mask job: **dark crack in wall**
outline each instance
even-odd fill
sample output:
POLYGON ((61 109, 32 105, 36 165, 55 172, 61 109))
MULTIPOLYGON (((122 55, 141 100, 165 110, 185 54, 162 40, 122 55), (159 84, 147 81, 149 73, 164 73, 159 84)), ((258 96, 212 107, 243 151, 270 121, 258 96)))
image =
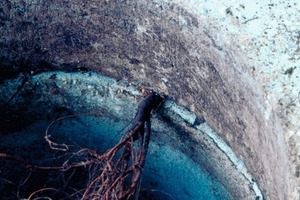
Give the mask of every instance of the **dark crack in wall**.
POLYGON ((201 19, 191 14, 179 5, 169 2, 113 0, 115 1, 80 0, 66 1, 2 0, 0 4, 0 67, 1 81, 15 76, 19 73, 33 74, 49 70, 65 70, 69 71, 92 70, 111 77, 124 80, 153 88, 168 95, 178 103, 189 108, 199 116, 204 116, 209 124, 243 160, 265 195, 266 199, 286 199, 288 191, 288 166, 284 139, 281 129, 274 113, 268 110, 260 88, 247 73, 246 63, 242 59, 230 46, 214 40, 210 31, 203 27, 201 19))

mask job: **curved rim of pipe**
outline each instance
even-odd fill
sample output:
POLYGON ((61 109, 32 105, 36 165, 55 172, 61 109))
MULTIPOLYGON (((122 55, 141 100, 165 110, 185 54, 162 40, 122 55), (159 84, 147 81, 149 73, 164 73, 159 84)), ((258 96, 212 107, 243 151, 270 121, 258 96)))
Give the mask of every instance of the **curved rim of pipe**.
MULTIPOLYGON (((153 130, 159 133, 151 142, 159 140, 164 124, 163 120, 167 119, 168 123, 175 125, 178 129, 186 134, 187 140, 192 140, 197 153, 197 149, 204 145, 206 147, 200 150, 203 156, 207 158, 198 158, 197 155, 191 160, 199 165, 205 165, 206 170, 211 170, 214 175, 232 195, 234 193, 233 198, 244 196, 250 197, 258 199, 263 199, 263 195, 258 186, 247 169, 244 163, 226 143, 205 121, 201 116, 197 116, 192 112, 185 108, 177 104, 169 98, 165 102, 162 109, 159 112, 160 117, 156 117, 153 121, 153 130)), ((110 101, 109 98, 115 98, 121 100, 127 99, 137 105, 138 102, 143 96, 140 86, 106 77, 99 74, 91 72, 83 73, 82 72, 72 73, 57 71, 52 72, 45 72, 37 75, 31 76, 29 80, 24 87, 28 87, 37 86, 40 91, 49 91, 49 94, 43 94, 40 98, 44 100, 57 91, 65 94, 65 98, 73 98, 85 102, 84 108, 76 107, 73 108, 74 112, 81 113, 82 109, 86 109, 86 113, 97 110, 94 105, 104 107, 110 101), (85 88, 84 95, 82 89, 85 88), (85 95, 90 97, 85 99, 85 95)), ((20 78, 8 80, 0 86, 0 91, 10 91, 6 88, 12 88, 22 79, 20 78)), ((190 150, 185 148, 190 144, 182 144, 184 147, 174 144, 169 144, 175 148, 178 148, 189 157, 194 155, 188 155, 190 150)), ((114 115, 122 109, 122 104, 108 108, 110 114, 114 115)), ((52 100, 59 104, 69 104, 68 100, 55 97, 52 100)), ((2 100, 8 99, 10 96, 15 94, 11 91, 2 96, 2 100)), ((14 105, 18 105, 18 97, 9 102, 14 105)), ((72 104, 78 105, 78 102, 72 102, 72 104)))

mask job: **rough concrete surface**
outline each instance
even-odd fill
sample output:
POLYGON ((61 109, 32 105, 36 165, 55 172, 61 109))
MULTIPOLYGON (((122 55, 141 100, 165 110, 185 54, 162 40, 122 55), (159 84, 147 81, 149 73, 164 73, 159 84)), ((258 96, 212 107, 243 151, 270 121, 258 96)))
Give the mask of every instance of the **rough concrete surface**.
POLYGON ((299 50, 299 42, 300 4, 297 0, 275 1, 263 0, 265 1, 239 1, 235 0, 221 1, 217 0, 207 1, 196 1, 198 0, 185 1, 177 0, 186 6, 191 11, 198 14, 202 17, 210 20, 209 24, 213 25, 216 38, 225 37, 225 41, 229 42, 243 53, 243 57, 249 61, 249 69, 254 77, 263 87, 265 94, 266 101, 276 112, 280 119, 289 148, 289 154, 291 162, 291 189, 289 199, 300 199, 299 193, 300 179, 299 177, 300 163, 299 157, 300 153, 299 139, 300 131, 299 123, 300 119, 300 103, 299 99, 300 83, 299 75, 300 71, 299 50))
MULTIPOLYGON (((31 1, 5 0, 0 2, 0 38, 1 80, 13 77, 18 73, 32 74, 47 70, 94 70, 105 75, 150 87, 165 93, 175 101, 193 111, 198 116, 204 116, 209 124, 241 158, 261 189, 266 199, 288 199, 289 189, 289 168, 284 136, 276 116, 268 102, 265 101, 263 89, 255 82, 249 71, 253 64, 243 52, 239 52, 236 44, 239 40, 231 42, 220 33, 216 34, 216 28, 213 20, 196 14, 182 2, 178 0, 178 5, 170 1, 98 1, 94 0, 88 1, 81 0, 67 1, 31 1)), ((225 13, 231 14, 230 9, 225 13)))

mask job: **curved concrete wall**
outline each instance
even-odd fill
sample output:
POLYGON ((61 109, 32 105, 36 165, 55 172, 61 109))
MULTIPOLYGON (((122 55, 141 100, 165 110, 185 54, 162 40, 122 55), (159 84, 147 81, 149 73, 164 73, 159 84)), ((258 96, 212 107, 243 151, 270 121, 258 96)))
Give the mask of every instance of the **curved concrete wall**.
POLYGON ((153 88, 166 94, 180 104, 187 107, 199 117, 204 116, 209 124, 241 158, 261 189, 266 199, 286 199, 288 191, 288 166, 284 138, 275 115, 264 102, 262 91, 247 72, 245 63, 239 55, 229 46, 220 41, 216 41, 208 30, 201 25, 203 22, 182 7, 171 2, 158 2, 142 0, 136 1, 99 1, 95 0, 51 1, 42 0, 38 2, 32 1, 5 0, 0 3, 1 7, 0 14, 0 38, 1 80, 11 77, 20 72, 29 73, 36 73, 47 70, 82 70, 91 69, 114 78, 124 80, 153 88))

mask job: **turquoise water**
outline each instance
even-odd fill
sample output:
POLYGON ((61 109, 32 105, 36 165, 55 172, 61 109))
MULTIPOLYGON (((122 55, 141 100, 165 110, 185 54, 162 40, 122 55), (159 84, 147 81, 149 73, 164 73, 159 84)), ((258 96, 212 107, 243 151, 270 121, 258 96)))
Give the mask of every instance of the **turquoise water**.
MULTIPOLYGON (((151 141, 144 169, 140 190, 143 193, 147 193, 147 196, 156 199, 181 199, 197 200, 201 199, 210 200, 226 200, 231 198, 226 189, 209 174, 184 154, 171 147, 163 141, 151 141)), ((100 118, 89 116, 68 118, 55 123, 50 127, 48 132, 53 140, 70 145, 75 145, 80 147, 93 149, 102 152, 116 144, 122 134, 120 131, 130 123, 126 120, 116 122, 108 118, 100 118)), ((4 145, 11 148, 15 148, 17 153, 21 156, 31 160, 35 163, 51 164, 54 156, 45 142, 44 135, 49 122, 41 121, 34 124, 22 131, 1 138, 4 145), (27 149, 30 145, 30 150, 27 149)))
MULTIPOLYGON (((111 79, 103 78, 90 74, 77 74, 55 73, 57 87, 61 88, 60 93, 50 96, 47 92, 53 89, 53 75, 45 73, 33 78, 30 88, 38 82, 40 87, 30 96, 20 94, 14 103, 16 110, 28 107, 24 112, 24 116, 20 114, 19 118, 45 119, 38 120, 17 132, 0 135, 0 152, 6 152, 20 157, 34 164, 46 166, 59 166, 69 156, 68 152, 60 152, 50 149, 45 139, 45 132, 50 122, 57 117, 75 112, 81 114, 56 121, 49 129, 48 134, 54 142, 67 144, 74 151, 80 147, 95 150, 101 153, 114 146, 119 140, 132 119, 137 108, 137 98, 133 95, 123 94, 119 89, 124 87, 111 79), (98 118, 91 114, 85 114, 82 112, 97 114, 98 118)), ((144 169, 140 190, 144 197, 159 199, 222 200, 232 199, 230 194, 215 178, 189 157, 174 147, 188 150, 192 147, 185 147, 187 140, 182 140, 177 143, 177 139, 182 133, 166 121, 157 117, 152 125, 154 136, 151 141, 144 169)), ((43 178, 38 174, 36 178, 18 162, 4 160, 0 166, 0 195, 5 191, 9 197, 16 194, 19 189, 21 198, 27 198, 32 192, 43 187, 60 187, 59 183, 64 184, 65 178, 62 174, 52 186, 47 179, 48 175, 44 173, 43 178), (21 187, 17 184, 27 179, 26 183, 21 187)), ((72 178, 69 182, 82 183, 87 179, 83 176, 76 179, 72 178)), ((2 91, 9 91, 9 87, 14 88, 18 81, 2 87, 2 91)), ((12 94, 3 93, 9 98, 12 94)), ((200 149, 194 152, 202 153, 200 149)), ((81 188, 77 184, 73 187, 81 188)), ((137 92, 131 89, 132 94, 137 92)), ((66 172, 67 177, 71 174, 66 172)))

